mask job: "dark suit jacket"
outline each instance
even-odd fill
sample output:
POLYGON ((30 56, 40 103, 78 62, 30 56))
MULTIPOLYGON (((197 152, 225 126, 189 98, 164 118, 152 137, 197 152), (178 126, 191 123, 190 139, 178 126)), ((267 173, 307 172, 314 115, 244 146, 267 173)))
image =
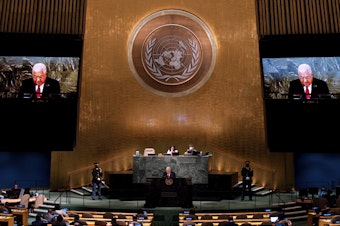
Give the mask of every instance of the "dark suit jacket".
MULTIPOLYGON (((168 179, 175 179, 176 178, 176 174, 173 172, 170 173, 170 178, 168 179)), ((164 171, 162 177, 164 179, 168 178, 167 175, 166 171, 165 173, 164 171)))
MULTIPOLYGON (((60 85, 58 81, 54 79, 47 77, 45 82, 43 91, 41 97, 42 98, 49 98, 50 96, 50 94, 59 94, 60 92, 60 85)), ((33 78, 31 78, 22 81, 22 85, 19 92, 19 97, 24 97, 24 94, 32 94, 32 98, 36 98, 35 84, 34 83, 33 78)))
POLYGON ((36 220, 32 222, 31 225, 34 226, 47 226, 47 222, 45 222, 41 220, 36 220))
MULTIPOLYGON (((325 81, 315 78, 313 78, 312 89, 311 98, 330 98, 329 94, 329 91, 327 83, 325 81)), ((294 95, 300 96, 300 98, 305 99, 306 99, 306 96, 303 87, 299 79, 297 79, 290 82, 289 93, 289 98, 293 98, 297 96, 294 95)))
POLYGON ((254 174, 253 173, 253 169, 249 167, 250 168, 244 167, 243 167, 241 171, 242 178, 243 182, 244 182, 248 181, 246 179, 246 177, 249 177, 250 178, 250 182, 252 182, 252 178, 254 174))

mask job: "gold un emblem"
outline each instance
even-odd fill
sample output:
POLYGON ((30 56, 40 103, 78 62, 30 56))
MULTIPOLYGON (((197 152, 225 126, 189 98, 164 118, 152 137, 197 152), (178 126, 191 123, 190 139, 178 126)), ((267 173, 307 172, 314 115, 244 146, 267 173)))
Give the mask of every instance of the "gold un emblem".
POLYGON ((197 17, 187 12, 178 10, 163 10, 150 15, 137 25, 133 32, 129 41, 129 50, 128 55, 130 68, 138 82, 145 88, 154 93, 163 96, 177 97, 186 95, 199 89, 209 78, 214 68, 216 59, 216 49, 213 37, 207 26, 197 17))

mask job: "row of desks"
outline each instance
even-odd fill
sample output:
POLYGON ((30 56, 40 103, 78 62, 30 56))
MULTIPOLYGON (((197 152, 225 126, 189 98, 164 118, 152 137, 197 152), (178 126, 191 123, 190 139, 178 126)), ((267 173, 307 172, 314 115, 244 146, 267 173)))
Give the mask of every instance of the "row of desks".
POLYGON ((340 226, 340 224, 332 224, 331 222, 332 216, 320 216, 314 213, 308 213, 307 225, 309 226, 313 226, 316 221, 318 222, 318 226, 340 226))
POLYGON ((8 226, 14 226, 14 217, 12 216, 6 216, 0 215, 0 222, 4 222, 7 223, 8 226))
MULTIPOLYGON (((126 223, 133 221, 133 216, 137 214, 136 213, 126 212, 111 212, 91 211, 90 211, 68 210, 67 213, 68 217, 64 217, 64 219, 70 222, 72 222, 74 218, 73 216, 76 214, 79 215, 81 220, 86 221, 88 225, 94 225, 96 221, 100 221, 111 222, 112 218, 104 218, 104 213, 109 213, 113 215, 117 220, 118 221, 122 221, 126 223), (84 213, 92 214, 93 218, 82 217, 84 213), (125 218, 120 218, 120 216, 125 216, 125 218)), ((152 226, 153 224, 153 220, 154 216, 152 212, 147 214, 147 219, 139 219, 136 221, 143 223, 143 226, 152 226)))
POLYGON ((8 214, 0 213, 0 221, 3 222, 7 222, 8 224, 8 226, 13 226, 14 224, 15 218, 19 216, 22 218, 22 222, 24 226, 28 226, 28 210, 26 209, 11 209, 12 213, 8 214))
POLYGON ((192 223, 198 226, 203 224, 205 222, 211 222, 215 225, 217 225, 221 222, 224 222, 229 220, 227 219, 220 219, 221 214, 222 215, 227 215, 233 217, 234 222, 239 225, 241 225, 246 222, 248 222, 252 224, 253 225, 260 225, 264 222, 270 222, 270 215, 278 213, 274 211, 270 212, 248 212, 222 213, 198 213, 194 214, 196 215, 198 219, 196 220, 186 220, 185 217, 189 214, 181 213, 179 215, 179 225, 181 226, 185 224, 185 223, 188 224, 192 223), (206 215, 210 215, 213 219, 203 219, 201 218, 206 215), (245 218, 237 219, 239 218, 237 217, 242 215, 247 217, 245 218), (263 217, 257 218, 253 217, 256 215, 259 216, 263 215, 261 216, 263 217))
MULTIPOLYGON (((18 204, 22 201, 21 200, 20 198, 16 199, 0 199, 0 202, 4 204, 6 203, 13 204, 18 204)), ((35 197, 31 197, 30 199, 29 197, 29 202, 30 202, 32 203, 36 201, 36 198, 35 197)))

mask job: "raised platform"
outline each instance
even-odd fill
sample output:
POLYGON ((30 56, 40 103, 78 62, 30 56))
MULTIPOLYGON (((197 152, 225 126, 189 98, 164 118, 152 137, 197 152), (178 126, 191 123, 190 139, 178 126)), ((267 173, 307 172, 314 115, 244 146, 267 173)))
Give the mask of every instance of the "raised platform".
MULTIPOLYGON (((234 199, 238 195, 238 191, 234 189, 233 185, 237 184, 238 178, 238 173, 236 172, 225 173, 213 171, 208 173, 208 184, 192 184, 192 200, 197 201, 207 201, 209 200, 214 201, 224 199, 234 199)), ((133 172, 127 172, 123 173, 119 172, 105 172, 106 178, 106 183, 109 185, 110 189, 109 193, 111 198, 116 198, 122 200, 144 200, 147 198, 148 190, 148 183, 133 183, 133 172)))

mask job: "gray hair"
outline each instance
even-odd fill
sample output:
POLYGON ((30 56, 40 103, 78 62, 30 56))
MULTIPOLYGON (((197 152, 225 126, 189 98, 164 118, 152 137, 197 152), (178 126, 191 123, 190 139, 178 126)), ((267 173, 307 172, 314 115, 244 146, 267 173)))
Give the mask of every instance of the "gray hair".
POLYGON ((47 73, 47 69, 45 64, 41 63, 37 63, 33 66, 32 70, 32 74, 33 72, 37 72, 44 71, 42 72, 46 74, 47 73))
POLYGON ((298 74, 304 73, 308 73, 308 74, 312 75, 312 70, 310 66, 311 65, 305 64, 301 64, 300 66, 299 64, 298 70, 298 74))

